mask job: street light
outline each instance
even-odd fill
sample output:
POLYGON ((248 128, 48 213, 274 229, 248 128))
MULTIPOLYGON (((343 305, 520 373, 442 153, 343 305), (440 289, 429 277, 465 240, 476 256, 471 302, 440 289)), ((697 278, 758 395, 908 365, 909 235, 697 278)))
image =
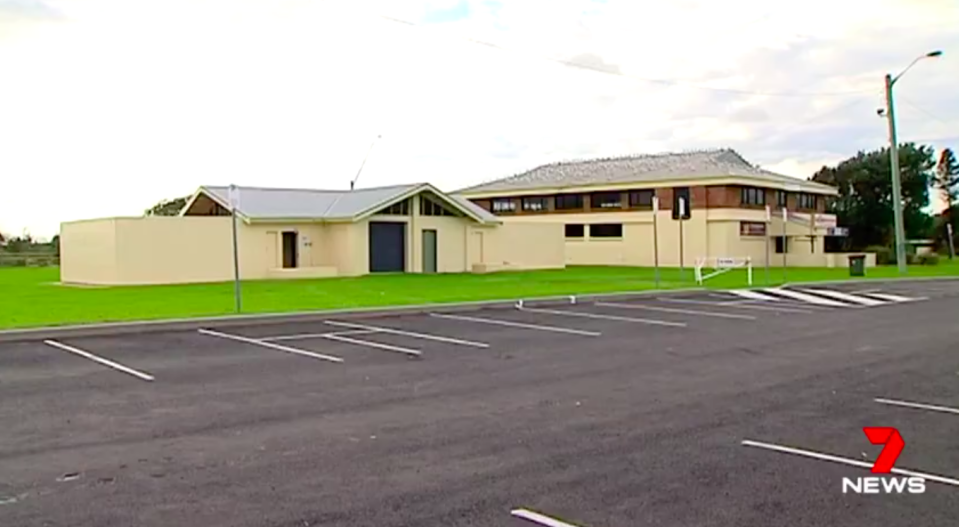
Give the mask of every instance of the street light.
POLYGON ((905 274, 907 270, 905 259, 905 239, 902 203, 899 158, 893 98, 893 86, 906 72, 922 59, 940 57, 944 52, 936 50, 916 58, 900 73, 893 78, 889 73, 885 77, 885 90, 887 109, 885 113, 888 121, 890 146, 890 160, 891 166, 896 255, 897 264, 900 274, 905 274))

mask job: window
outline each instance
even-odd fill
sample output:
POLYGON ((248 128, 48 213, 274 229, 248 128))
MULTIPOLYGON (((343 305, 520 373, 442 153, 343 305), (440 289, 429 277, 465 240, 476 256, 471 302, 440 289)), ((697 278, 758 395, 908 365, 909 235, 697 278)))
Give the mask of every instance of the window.
POLYGON ((797 208, 801 209, 810 210, 815 210, 817 205, 817 196, 813 194, 802 193, 797 195, 797 208))
POLYGON ((689 187, 678 187, 673 189, 673 195, 672 218, 676 220, 680 219, 680 200, 684 202, 682 219, 689 219, 691 216, 691 206, 690 191, 689 187))
POLYGON ((597 209, 622 208, 622 197, 620 192, 603 192, 601 193, 595 193, 591 195, 591 209, 597 209))
POLYGON ((622 238, 622 224, 593 224, 589 226, 590 234, 590 238, 622 238))
POLYGON ((529 212, 539 212, 548 210, 548 200, 544 197, 531 197, 522 199, 522 210, 529 212))
POLYGON ((643 190, 631 191, 629 194, 629 206, 635 208, 652 208, 653 199, 655 195, 655 191, 651 189, 649 190, 643 190))
POLYGON ((585 226, 582 224, 565 224, 565 238, 585 238, 585 226))
POLYGON ((580 194, 563 194, 555 196, 555 206, 556 210, 562 210, 583 209, 583 196, 580 194))
POLYGON ((497 213, 510 213, 515 212, 516 208, 516 204, 514 200, 509 198, 502 198, 498 199, 492 199, 492 212, 497 213))
POLYGON ((766 236, 766 223, 762 222, 752 222, 744 221, 740 223, 740 236, 766 236))
POLYGON ((781 208, 787 207, 787 191, 777 190, 776 193, 776 207, 781 208))
POLYGON ((443 206, 425 197, 421 196, 420 199, 420 214, 424 216, 457 216, 455 214, 443 206))
POLYGON ((775 239, 775 251, 778 255, 788 251, 788 237, 778 236, 775 239))
POLYGON ((741 190, 741 204, 747 206, 760 206, 765 205, 765 189, 753 187, 743 187, 741 190))
POLYGON ((378 212, 377 214, 382 215, 392 215, 405 216, 409 215, 409 201, 408 199, 394 204, 378 212))

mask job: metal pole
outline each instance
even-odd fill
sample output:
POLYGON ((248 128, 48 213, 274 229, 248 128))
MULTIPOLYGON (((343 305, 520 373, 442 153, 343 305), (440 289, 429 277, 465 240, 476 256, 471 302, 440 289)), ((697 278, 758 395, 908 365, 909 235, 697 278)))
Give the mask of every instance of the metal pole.
POLYGON ((783 260, 783 284, 787 284, 787 263, 788 241, 787 234, 788 212, 787 208, 783 207, 782 211, 783 215, 782 238, 783 260))
POLYGON ((955 254, 953 229, 951 223, 946 224, 947 231, 950 260, 955 259, 955 254))
POLYGON ((771 208, 768 204, 765 209, 766 211, 766 221, 765 244, 765 280, 767 285, 770 284, 770 249, 771 227, 771 208))
POLYGON ((239 271, 238 239, 237 226, 237 194, 238 190, 235 185, 230 185, 230 192, 231 217, 232 231, 232 241, 234 272, 235 308, 237 313, 241 313, 242 305, 241 285, 239 271))
POLYGON ((684 237, 683 220, 685 213, 685 201, 682 197, 678 199, 679 213, 679 245, 680 267, 680 277, 684 277, 684 237))
POLYGON ((891 175, 894 221, 895 239, 895 251, 897 263, 900 274, 906 274, 907 270, 905 254, 905 239, 901 189, 900 170, 898 146, 893 98, 893 85, 895 81, 888 73, 885 77, 885 91, 887 107, 887 116, 889 131, 891 175))
POLYGON ((659 204, 658 197, 654 196, 652 199, 653 209, 653 238, 654 260, 654 278, 656 287, 659 288, 660 284, 660 276, 658 250, 658 222, 659 204))

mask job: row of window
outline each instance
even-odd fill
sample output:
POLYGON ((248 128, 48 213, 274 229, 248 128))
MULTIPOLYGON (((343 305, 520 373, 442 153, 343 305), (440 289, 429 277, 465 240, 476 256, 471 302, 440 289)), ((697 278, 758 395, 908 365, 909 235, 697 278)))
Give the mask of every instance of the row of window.
MULTIPOLYGON (((622 224, 588 224, 589 238, 622 238, 623 234, 623 228, 622 224)), ((585 238, 587 225, 581 224, 565 224, 565 234, 566 238, 585 238)))
MULTIPOLYGON (((766 205, 766 189, 755 187, 741 187, 741 204, 749 206, 762 206, 766 205)), ((797 208, 807 210, 816 210, 818 203, 818 196, 806 193, 797 193, 797 208)), ((787 207, 787 191, 775 190, 775 204, 777 208, 787 207)))
MULTIPOLYGON (((594 193, 589 196, 591 209, 621 209, 626 205, 631 208, 651 208, 655 194, 654 189, 630 191, 625 205, 621 192, 606 192, 594 193)), ((501 198, 493 199, 491 203, 491 211, 495 213, 509 213, 516 212, 518 206, 523 212, 540 212, 549 210, 549 198, 541 196, 519 198, 519 206, 516 199, 510 198, 501 198)), ((580 210, 584 208, 585 199, 583 194, 561 194, 553 196, 554 204, 554 210, 580 210)))
MULTIPOLYGON (((625 203, 621 192, 600 192, 589 195, 591 210, 634 208, 635 209, 651 209, 655 195, 654 189, 628 191, 625 203)), ((515 213, 518 207, 525 212, 543 212, 549 210, 549 198, 543 196, 516 198, 496 198, 491 201, 491 211, 495 213, 515 213)), ((741 187, 740 204, 747 206, 766 206, 767 190, 759 187, 741 187)), ((585 199, 583 194, 561 194, 553 196, 555 210, 583 210, 585 199)), ((818 196, 800 192, 797 196, 797 209, 816 210, 818 203, 818 196)), ((674 190, 674 201, 679 197, 683 198, 685 211, 684 217, 689 218, 690 199, 688 186, 674 190)), ((778 209, 787 206, 787 191, 777 190, 775 194, 775 204, 778 209)))
MULTIPOLYGON (((454 217, 458 215, 439 203, 421 195, 419 202, 419 213, 423 216, 443 216, 454 217)), ((396 203, 378 212, 377 215, 408 216, 410 213, 410 200, 408 199, 396 203)))

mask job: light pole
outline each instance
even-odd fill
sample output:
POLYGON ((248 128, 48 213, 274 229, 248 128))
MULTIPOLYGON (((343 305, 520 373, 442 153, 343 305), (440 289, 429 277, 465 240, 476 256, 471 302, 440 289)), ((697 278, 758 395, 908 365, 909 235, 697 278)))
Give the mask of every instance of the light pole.
POLYGON ((926 58, 934 58, 942 55, 942 51, 937 50, 918 57, 906 68, 899 74, 894 77, 889 74, 885 75, 886 115, 888 121, 890 148, 890 156, 893 203, 896 255, 897 264, 900 274, 905 274, 907 270, 905 258, 905 240, 900 171, 893 94, 893 87, 900 78, 919 61, 926 58))

